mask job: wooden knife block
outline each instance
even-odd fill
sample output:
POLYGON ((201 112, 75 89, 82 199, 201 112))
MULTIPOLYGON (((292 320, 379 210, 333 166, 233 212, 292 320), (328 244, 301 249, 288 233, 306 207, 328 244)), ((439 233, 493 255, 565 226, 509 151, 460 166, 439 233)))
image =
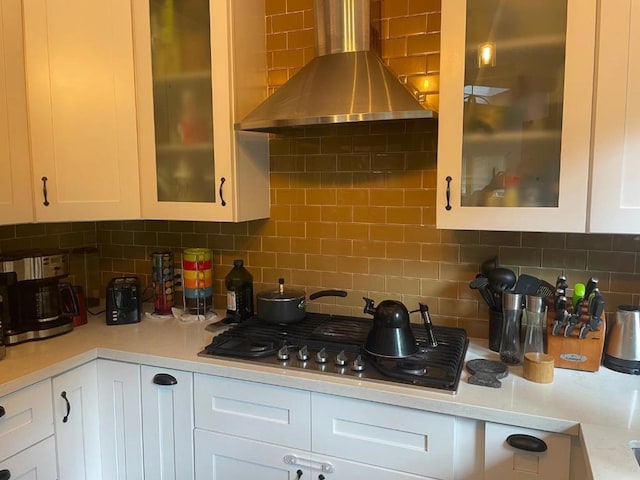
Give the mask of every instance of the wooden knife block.
POLYGON ((548 354, 554 357, 554 366, 562 368, 595 372, 599 370, 603 353, 606 325, 604 317, 600 326, 600 330, 594 332, 590 331, 584 339, 579 338, 579 328, 575 328, 571 336, 567 337, 563 335, 552 335, 553 323, 553 316, 548 317, 547 338, 547 346, 548 354))

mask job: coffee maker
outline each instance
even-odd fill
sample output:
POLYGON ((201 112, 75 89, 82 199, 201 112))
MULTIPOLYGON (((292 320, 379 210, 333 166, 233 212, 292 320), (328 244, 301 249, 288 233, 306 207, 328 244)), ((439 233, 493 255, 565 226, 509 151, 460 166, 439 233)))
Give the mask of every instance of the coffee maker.
POLYGON ((0 254, 0 319, 3 345, 11 345, 30 340, 42 339, 66 333, 73 329, 73 316, 78 314, 78 304, 76 294, 70 284, 59 282, 69 274, 69 256, 67 252, 59 250, 27 250, 0 254))

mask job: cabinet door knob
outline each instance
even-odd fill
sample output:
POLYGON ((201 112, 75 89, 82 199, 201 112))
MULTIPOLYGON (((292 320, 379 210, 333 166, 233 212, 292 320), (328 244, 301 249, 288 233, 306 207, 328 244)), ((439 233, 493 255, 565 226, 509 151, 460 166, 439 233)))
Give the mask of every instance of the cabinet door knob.
POLYGON ((8 480, 11 478, 11 474, 9 470, 5 469, 1 470, 0 471, 0 480, 8 480))
POLYGON ((223 186, 226 181, 226 178, 221 176, 219 190, 219 194, 220 202, 223 207, 226 206, 226 202, 223 197, 223 186))
POLYGON ((165 373, 157 373, 153 378, 153 383, 159 385, 166 386, 175 385, 178 383, 176 378, 169 374, 165 373))
POLYGON ((51 204, 50 203, 47 198, 48 194, 47 186, 46 183, 48 180, 49 179, 45 176, 43 176, 41 180, 42 180, 43 184, 43 195, 44 199, 43 204, 44 206, 48 206, 51 204))
POLYGON ((299 480, 303 475, 303 471, 299 469, 296 472, 296 480, 299 480))
POLYGON ((533 436, 524 434, 514 434, 507 437, 506 442, 511 446, 518 449, 533 452, 541 453, 547 451, 547 444, 543 440, 533 436))
POLYGON ((71 406, 69 400, 68 400, 66 391, 61 392, 61 397, 65 400, 67 409, 66 414, 63 418, 62 421, 63 423, 67 423, 71 410, 71 406))
POLYGON ((445 209, 448 211, 452 209, 452 207, 450 203, 451 193, 451 188, 450 190, 452 178, 451 176, 447 176, 445 180, 446 180, 447 184, 446 191, 446 204, 445 209))
POLYGON ((4 407, 2 406, 0 406, 0 417, 3 417, 6 413, 6 411, 4 407))

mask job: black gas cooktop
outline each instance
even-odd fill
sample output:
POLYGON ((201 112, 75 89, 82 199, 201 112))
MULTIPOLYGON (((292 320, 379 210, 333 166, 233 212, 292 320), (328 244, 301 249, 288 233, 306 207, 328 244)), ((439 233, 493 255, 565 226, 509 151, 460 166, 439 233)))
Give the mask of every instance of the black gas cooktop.
POLYGON ((363 347, 372 324, 372 319, 321 314, 308 313, 303 321, 287 325, 268 324, 257 317, 252 317, 215 336, 210 344, 197 355, 205 357, 222 357, 286 368, 300 369, 333 375, 347 376, 379 382, 394 382, 456 394, 469 340, 464 329, 438 326, 433 327, 438 346, 426 347, 426 329, 420 324, 411 324, 415 338, 421 346, 419 353, 400 359, 378 357, 365 352, 363 347))

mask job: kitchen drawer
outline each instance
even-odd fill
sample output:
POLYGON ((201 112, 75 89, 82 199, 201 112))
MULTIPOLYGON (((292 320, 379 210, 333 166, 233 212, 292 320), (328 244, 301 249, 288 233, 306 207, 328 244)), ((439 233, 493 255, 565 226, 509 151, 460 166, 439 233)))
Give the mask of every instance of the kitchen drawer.
POLYGON ((569 436, 565 435, 487 422, 485 426, 485 478, 492 478, 504 480, 568 480, 570 471, 571 447, 571 441, 569 436), (536 453, 518 449, 509 445, 506 440, 511 434, 522 434, 534 436, 544 441, 547 445, 547 451, 540 453, 536 453))
POLYGON ((195 427, 304 450, 310 449, 311 436, 310 431, 310 392, 219 377, 195 374, 194 379, 195 427))
POLYGON ((4 415, 0 417, 0 461, 5 459, 31 446, 54 433, 52 396, 51 389, 51 381, 47 379, 0 398, 0 405, 4 410, 4 415))
POLYGON ((56 450, 54 436, 50 437, 7 459, 0 461, 0 470, 8 470, 11 479, 46 480, 55 480, 58 478, 55 452, 56 450))
POLYGON ((455 417, 361 400, 337 397, 321 394, 312 394, 313 425, 312 448, 313 452, 343 458, 363 463, 439 479, 452 479, 454 462, 455 417))

